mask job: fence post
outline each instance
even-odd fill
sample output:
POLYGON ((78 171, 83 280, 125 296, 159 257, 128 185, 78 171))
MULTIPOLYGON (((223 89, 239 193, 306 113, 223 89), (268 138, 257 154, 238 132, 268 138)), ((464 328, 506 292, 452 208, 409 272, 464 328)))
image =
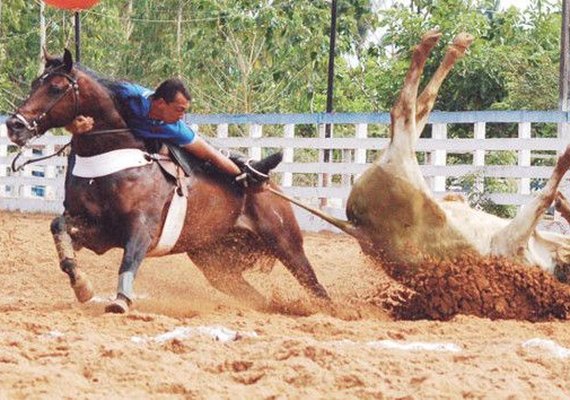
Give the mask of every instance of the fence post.
MULTIPOLYGON (((358 147, 354 151, 354 162, 358 164, 366 164, 367 160, 367 149, 358 147)), ((368 133, 367 129, 368 125, 364 123, 360 123, 355 125, 355 139, 363 139, 367 138, 368 133)), ((352 177, 352 181, 347 184, 349 185, 355 181, 359 178, 361 174, 356 174, 352 177)), ((347 206, 346 205, 347 198, 343 198, 343 206, 347 206)))
MULTIPOLYGON (((518 125, 518 139, 526 139, 531 138, 531 122, 520 122, 518 125)), ((531 165, 531 150, 524 149, 518 151, 518 165, 520 166, 527 167, 531 165)), ((530 194, 530 178, 526 177, 520 178, 518 190, 519 194, 527 195, 530 194)))
MULTIPOLYGON (((262 125, 257 124, 253 124, 249 126, 249 136, 254 139, 257 138, 261 138, 262 136, 262 125)), ((257 160, 261 159, 261 147, 253 147, 249 148, 248 153, 249 157, 255 160, 257 160)))
MULTIPOLYGON (((7 176, 7 172, 8 164, 0 164, 0 179, 7 176)), ((0 157, 6 158, 8 154, 7 150, 8 146, 5 144, 0 144, 0 157)), ((7 129, 5 124, 0 124, 0 138, 7 137, 7 129)), ((7 188, 5 184, 0 184, 0 197, 7 197, 7 188)))
MULTIPOLYGON (((473 153, 473 165, 477 167, 485 167, 485 150, 481 149, 476 149, 473 153)), ((474 139, 479 139, 484 140, 486 137, 486 124, 483 122, 476 122, 474 125, 474 139)), ((485 188, 484 185, 484 177, 477 175, 474 184, 474 190, 478 193, 484 193, 485 188)))
POLYGON ((228 124, 218 124, 216 128, 216 134, 217 138, 227 138, 228 136, 228 124))
MULTIPOLYGON (((24 198, 28 198, 32 197, 32 185, 31 185, 23 180, 22 184, 19 185, 19 187, 13 189, 19 194, 20 197, 24 198)), ((20 173, 19 176, 22 177, 33 177, 33 165, 26 165, 20 173)), ((33 148, 26 148, 22 154, 22 159, 28 159, 33 157, 33 148)))
MULTIPOLYGON (((433 124, 432 129, 432 139, 438 139, 443 140, 447 139, 447 124, 433 124)), ((446 150, 433 150, 432 165, 437 166, 445 166, 447 154, 446 150)), ((433 176, 432 186, 433 184, 432 190, 435 192, 446 192, 446 176, 433 176)))
MULTIPOLYGON (((320 187, 330 187, 332 182, 331 175, 325 172, 326 173, 319 173, 318 176, 317 185, 320 187)), ((318 124, 318 134, 319 138, 326 138, 326 124, 318 124)), ((319 157, 318 161, 320 164, 324 164, 324 159, 325 149, 319 149, 319 157)), ((328 202, 326 197, 320 197, 319 200, 320 207, 326 207, 328 202)), ((331 125, 331 137, 333 137, 333 131, 334 125, 331 125)), ((332 162, 332 150, 331 152, 329 162, 332 162)))
MULTIPOLYGON (((46 179, 46 185, 44 185, 44 198, 47 200, 55 200, 56 191, 55 186, 56 171, 56 167, 52 165, 44 165, 44 176, 46 179)), ((44 148, 43 154, 50 155, 55 153, 55 146, 52 144, 47 144, 44 148)), ((48 139, 48 143, 54 137, 52 133, 48 131, 45 135, 48 139)))
MULTIPOLYGON (((357 148, 355 151, 355 162, 359 164, 365 164, 367 161, 367 150, 362 148, 357 148)), ((368 125, 363 123, 358 123, 360 124, 356 124, 356 135, 355 135, 357 139, 363 139, 367 138, 367 133, 368 135, 367 129, 368 125)))
MULTIPOLYGON (((294 149, 289 147, 285 147, 283 151, 283 163, 292 163, 294 160, 294 149)), ((294 139, 295 126, 294 124, 286 124, 284 127, 284 139, 294 139)), ((290 172, 284 172, 282 178, 282 187, 291 187, 293 183, 293 174, 290 172)))
POLYGON ((219 139, 223 139, 219 142, 214 142, 218 148, 225 149, 225 146, 223 140, 224 139, 228 137, 228 124, 220 124, 216 126, 216 138, 219 139))

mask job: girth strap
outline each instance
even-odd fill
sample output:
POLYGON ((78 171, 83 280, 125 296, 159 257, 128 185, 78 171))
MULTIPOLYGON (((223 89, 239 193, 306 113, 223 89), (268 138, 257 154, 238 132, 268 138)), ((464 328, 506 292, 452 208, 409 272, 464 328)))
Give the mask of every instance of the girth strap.
POLYGON ((187 207, 187 197, 175 188, 173 192, 173 197, 162 229, 160 238, 156 246, 147 253, 147 257, 153 257, 162 256, 168 254, 175 245, 182 231, 184 225, 187 207))

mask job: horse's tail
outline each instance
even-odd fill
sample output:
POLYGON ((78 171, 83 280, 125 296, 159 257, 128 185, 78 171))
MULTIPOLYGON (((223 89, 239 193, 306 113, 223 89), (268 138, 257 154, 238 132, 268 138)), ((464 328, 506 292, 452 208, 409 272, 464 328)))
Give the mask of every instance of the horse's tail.
POLYGON ((283 157, 283 152, 279 151, 279 152, 274 153, 263 159, 258 161, 250 161, 250 167, 257 171, 262 173, 266 175, 273 169, 282 161, 283 157))

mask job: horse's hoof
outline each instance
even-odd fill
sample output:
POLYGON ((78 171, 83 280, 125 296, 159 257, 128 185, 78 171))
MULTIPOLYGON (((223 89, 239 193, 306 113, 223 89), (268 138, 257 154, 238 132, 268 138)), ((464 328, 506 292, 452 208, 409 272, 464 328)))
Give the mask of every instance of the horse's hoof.
POLYGON ((78 275, 76 279, 75 283, 72 287, 77 299, 80 303, 84 303, 92 299, 94 295, 94 292, 90 281, 86 279, 82 276, 78 275))
POLYGON ((125 299, 119 298, 117 298, 111 303, 105 307, 105 312, 109 313, 122 314, 127 313, 129 309, 129 307, 128 303, 125 299))

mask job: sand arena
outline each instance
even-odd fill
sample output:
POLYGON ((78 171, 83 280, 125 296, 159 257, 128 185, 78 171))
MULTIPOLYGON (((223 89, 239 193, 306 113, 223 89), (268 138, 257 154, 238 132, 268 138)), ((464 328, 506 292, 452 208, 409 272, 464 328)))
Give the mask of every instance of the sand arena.
POLYGON ((65 275, 59 269, 49 229, 50 216, 2 213, 0 217, 1 274, 0 319, 0 397, 9 399, 32 398, 242 398, 286 399, 305 398, 518 398, 541 398, 560 399, 570 397, 570 324, 555 317, 566 317, 568 288, 537 272, 525 273, 507 263, 494 263, 484 282, 476 266, 454 277, 458 265, 439 265, 435 274, 428 265, 414 277, 397 277, 415 288, 421 296, 406 300, 412 293, 367 262, 355 241, 348 236, 328 233, 305 234, 305 247, 319 277, 335 301, 348 311, 342 318, 323 313, 308 304, 306 295, 283 266, 277 263, 269 275, 255 270, 246 277, 264 294, 279 303, 272 312, 254 312, 213 289, 184 255, 145 260, 136 284, 137 308, 128 315, 104 315, 104 301, 114 293, 120 251, 112 251, 100 257, 86 250, 78 253, 79 262, 94 284, 97 295, 94 302, 78 305, 65 275), (448 319, 446 320, 400 320, 396 317, 448 319), (419 279, 429 273, 432 280, 419 279), (467 296, 473 299, 469 309, 467 296))

